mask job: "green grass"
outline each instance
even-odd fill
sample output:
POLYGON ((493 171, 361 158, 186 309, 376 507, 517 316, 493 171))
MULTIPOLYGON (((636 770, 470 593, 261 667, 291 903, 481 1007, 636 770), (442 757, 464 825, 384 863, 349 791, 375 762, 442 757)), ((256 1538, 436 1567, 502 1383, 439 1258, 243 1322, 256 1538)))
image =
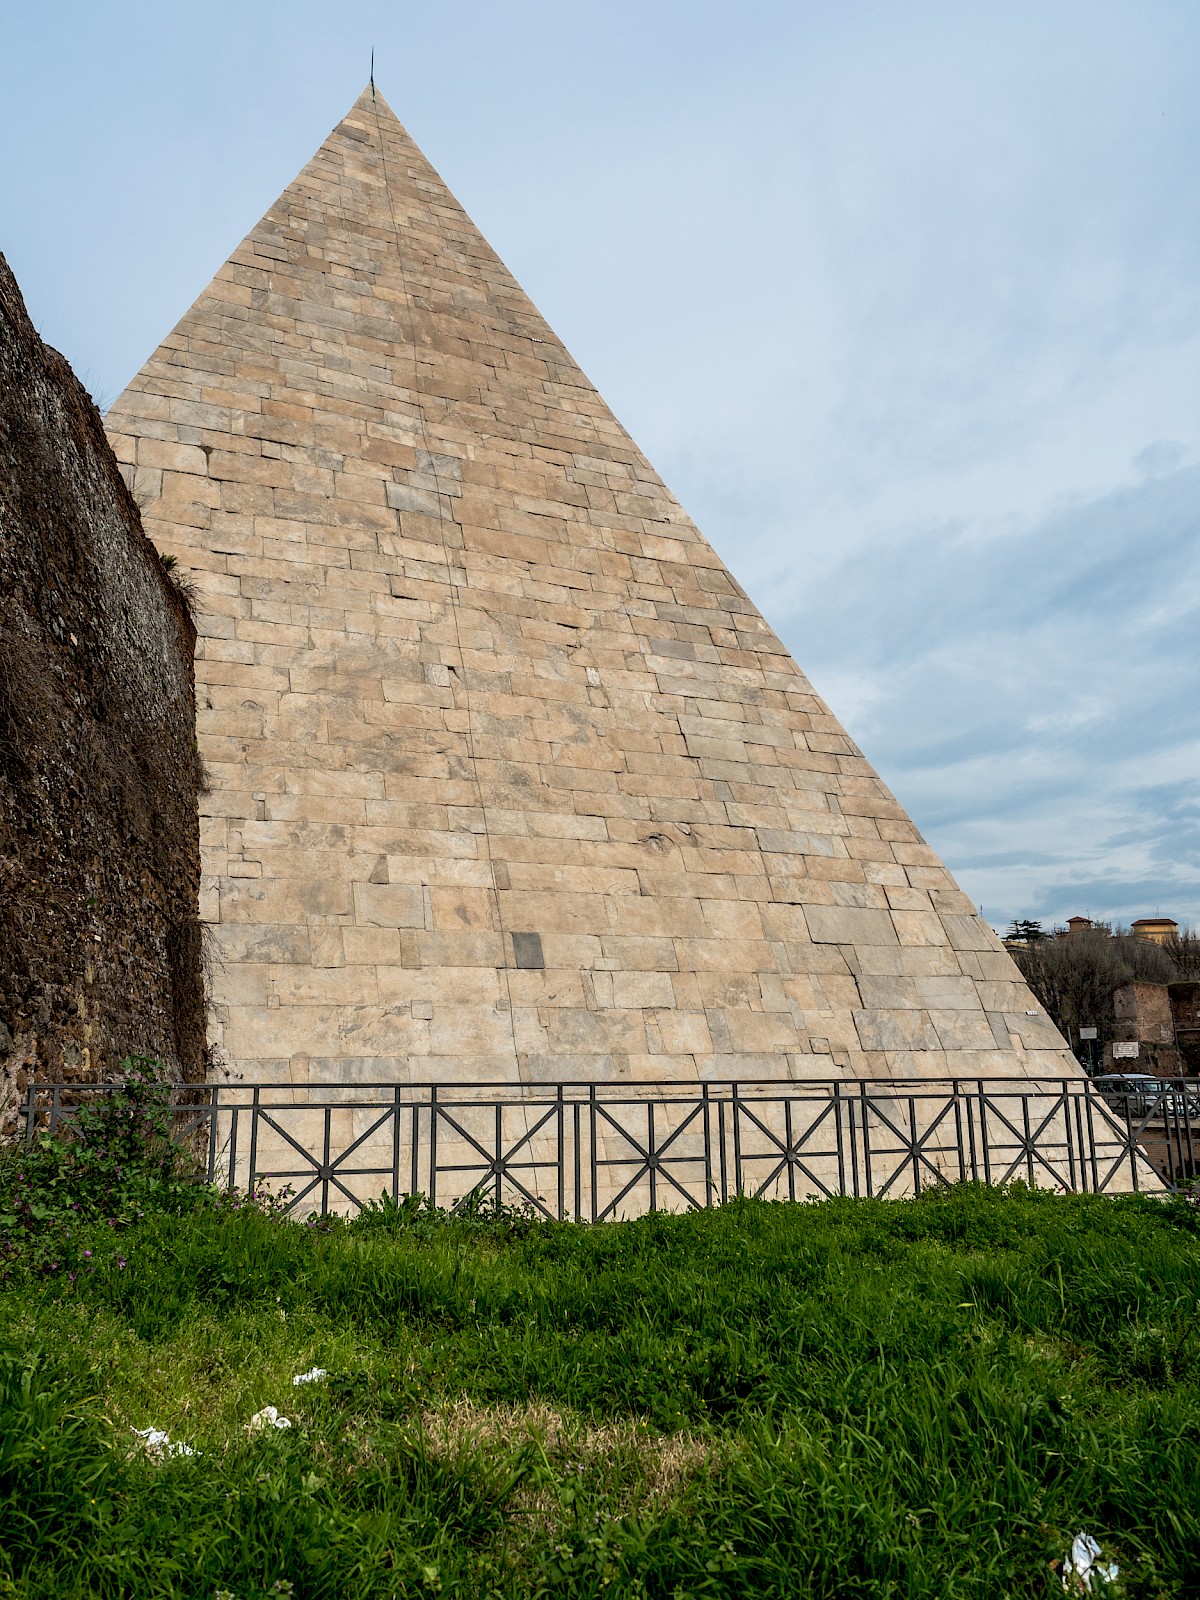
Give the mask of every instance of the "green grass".
POLYGON ((369 1597, 445 1595, 578 1596, 979 1597, 1062 1595, 1054 1563, 1083 1528, 1121 1565, 1120 1593, 1147 1597, 1200 1595, 1200 1210, 1184 1202, 961 1189, 908 1202, 739 1203, 708 1213, 590 1227, 376 1215, 323 1232, 232 1209, 146 1218, 129 1229, 75 1229, 76 1281, 14 1272, 0 1296, 0 1596, 369 1597), (154 1425, 196 1448, 196 1457, 151 1460, 129 1431, 154 1425), (269 1403, 294 1420, 290 1431, 248 1434, 248 1418, 269 1403), (328 1382, 294 1389, 291 1376, 319 1364, 328 1382))

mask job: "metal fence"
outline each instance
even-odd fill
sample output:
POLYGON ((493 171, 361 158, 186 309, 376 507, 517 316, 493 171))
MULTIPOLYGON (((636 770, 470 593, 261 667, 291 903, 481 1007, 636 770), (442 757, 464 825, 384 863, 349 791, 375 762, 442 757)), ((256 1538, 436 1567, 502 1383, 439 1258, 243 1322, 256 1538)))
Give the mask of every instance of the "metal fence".
MULTIPOLYGON (((210 1182, 243 1189, 265 1179, 276 1192, 288 1186, 293 1211, 350 1211, 381 1195, 424 1194, 432 1204, 456 1207, 473 1195, 528 1208, 547 1217, 602 1220, 652 1211, 708 1207, 740 1194, 789 1200, 836 1195, 900 1196, 959 1181, 1027 1183, 1072 1192, 1176 1189, 1200 1171, 1200 1084, 1144 1102, 1105 1100, 1085 1078, 874 1081, 508 1085, 284 1084, 248 1083, 176 1087, 169 1096, 174 1137, 193 1146, 210 1182)), ((73 1123, 82 1105, 121 1086, 31 1084, 23 1109, 25 1137, 73 1123)))

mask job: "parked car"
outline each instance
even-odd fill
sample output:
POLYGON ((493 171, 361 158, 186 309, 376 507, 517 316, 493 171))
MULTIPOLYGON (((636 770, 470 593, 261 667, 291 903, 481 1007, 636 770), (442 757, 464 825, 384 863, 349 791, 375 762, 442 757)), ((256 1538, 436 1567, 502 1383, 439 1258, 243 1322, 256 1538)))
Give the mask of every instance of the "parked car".
POLYGON ((1170 1113, 1191 1118, 1200 1117, 1200 1082, 1195 1080, 1165 1079, 1142 1073, 1108 1073, 1091 1080, 1108 1105, 1123 1116, 1140 1119, 1149 1115, 1170 1113))

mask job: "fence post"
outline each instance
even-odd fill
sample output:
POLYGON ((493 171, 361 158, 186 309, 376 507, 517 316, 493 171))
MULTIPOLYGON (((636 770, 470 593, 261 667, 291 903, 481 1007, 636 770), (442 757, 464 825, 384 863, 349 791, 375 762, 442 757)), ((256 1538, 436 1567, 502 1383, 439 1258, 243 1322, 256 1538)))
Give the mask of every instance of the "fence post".
POLYGON ((581 1126, 581 1107, 577 1097, 572 1102, 573 1140, 574 1219, 582 1222, 582 1197, 581 1193, 582 1175, 581 1126))
POLYGON ((1100 1192, 1099 1168, 1096 1150, 1096 1139, 1093 1104, 1093 1089, 1090 1081, 1084 1086, 1084 1102, 1087 1126, 1088 1163, 1090 1167, 1092 1192, 1100 1192))
POLYGON ((979 1079, 978 1084, 978 1093, 980 1116, 980 1138, 983 1152, 984 1170, 984 1180, 986 1184, 991 1185, 991 1172, 990 1143, 988 1135, 987 1116, 987 1099, 983 1079, 979 1079))
POLYGON ((215 1184, 216 1172, 216 1157, 219 1133, 219 1086, 212 1085, 209 1111, 207 1176, 209 1185, 215 1184))
POLYGON ((591 1198, 591 1221, 596 1222, 598 1205, 597 1192, 597 1135, 596 1088, 592 1083, 589 1087, 589 1115, 591 1198))
POLYGON ((1188 1085, 1185 1083, 1182 1089, 1184 1118, 1184 1125, 1187 1147, 1187 1170, 1183 1176, 1189 1179, 1196 1174, 1196 1159, 1193 1135, 1191 1107, 1192 1103, 1191 1097, 1188 1092, 1188 1085))
POLYGON ((1068 1175, 1070 1192, 1077 1192, 1078 1188, 1075 1172, 1075 1151, 1071 1120, 1071 1099, 1068 1081, 1064 1079, 1061 1096, 1061 1108, 1064 1120, 1068 1175))
POLYGON ((1079 1093, 1073 1093, 1071 1097, 1075 1122, 1075 1136, 1078 1153, 1080 1179, 1079 1190, 1085 1194, 1088 1190, 1088 1157, 1087 1142, 1084 1135, 1082 1097, 1079 1093))
POLYGON ((733 1123, 734 1163, 735 1194, 740 1198, 743 1193, 741 1146, 740 1105, 738 1085, 735 1081, 731 1087, 731 1111, 733 1123))
POLYGON ((559 1221, 564 1220, 565 1206, 565 1162, 566 1158, 565 1139, 565 1114, 563 1085, 557 1085, 555 1120, 556 1125, 557 1217, 559 1221))
POLYGON ((392 1191, 393 1204, 398 1204, 399 1197, 400 1145, 400 1130, 402 1106, 402 1094, 400 1085, 395 1085, 393 1093, 393 1118, 392 1191))
POLYGON ((713 1192, 715 1185, 712 1173, 711 1106, 709 1087, 706 1082, 702 1087, 702 1106, 704 1145, 705 1208, 711 1209, 713 1204, 713 1192))
POLYGON ((792 1102, 790 1095, 786 1095, 784 1101, 785 1117, 786 1160, 788 1175, 789 1200, 795 1202, 795 1168, 793 1160, 793 1135, 792 1102))
POLYGON ((650 1211, 653 1216, 657 1210, 657 1199, 654 1114, 655 1101, 651 1098, 647 1103, 647 1164, 649 1184, 650 1211))
POLYGON ((1034 1173, 1033 1156, 1031 1146, 1031 1130, 1028 1093, 1022 1093, 1021 1098, 1023 1131, 1028 1183, 1030 1187, 1034 1187, 1034 1173))
POLYGON ((248 1190, 253 1191, 256 1182, 257 1147, 260 1095, 260 1087, 257 1083, 253 1089, 251 1113, 251 1125, 248 1182, 248 1190))
POLYGON ((860 1084, 860 1098, 862 1118, 862 1135, 866 1193, 868 1198, 873 1198, 873 1178, 869 1123, 869 1102, 867 1098, 867 1086, 865 1082, 860 1084))
POLYGON ((1171 1116, 1176 1156, 1173 1166, 1172 1190, 1182 1188, 1186 1178, 1186 1161, 1184 1149, 1183 1109, 1186 1103, 1186 1094, 1182 1087, 1177 1095, 1174 1089, 1170 1090, 1171 1116))
POLYGON ((919 1195, 921 1191, 921 1177, 918 1147, 917 1121, 915 1108, 916 1094, 910 1092, 909 1098, 910 1152, 913 1172, 914 1190, 914 1195, 919 1195))
POLYGON ((430 1091, 430 1185, 429 1204, 431 1209, 436 1208, 437 1192, 437 1150, 438 1094, 437 1085, 432 1085, 430 1091))
POLYGON ((237 1135, 240 1108, 235 1102, 231 1109, 231 1131, 229 1151, 229 1168, 227 1176, 227 1192, 233 1192, 236 1187, 237 1135))
POLYGON ((1138 1190, 1138 1180, 1136 1154, 1136 1141, 1133 1133, 1130 1113, 1129 1094, 1122 1095, 1126 1128, 1126 1141, 1130 1164, 1131 1180, 1134 1190, 1138 1190))
POLYGON ((728 1167, 725 1112, 725 1100, 719 1096, 717 1101, 718 1121, 721 1203, 726 1204, 728 1200, 728 1167))
POLYGON ((36 1087, 34 1081, 31 1077, 27 1087, 27 1095, 25 1113, 25 1146, 30 1146, 33 1140, 36 1117, 36 1087))

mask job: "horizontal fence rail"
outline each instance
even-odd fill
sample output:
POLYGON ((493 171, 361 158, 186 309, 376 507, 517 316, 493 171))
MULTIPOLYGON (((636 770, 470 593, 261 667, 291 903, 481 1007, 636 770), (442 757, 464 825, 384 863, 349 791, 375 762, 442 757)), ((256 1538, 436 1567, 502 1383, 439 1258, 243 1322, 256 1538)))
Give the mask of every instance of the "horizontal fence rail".
MULTIPOLYGON (((266 1182, 298 1212, 354 1211, 371 1199, 422 1194, 434 1205, 457 1208, 475 1197, 526 1208, 547 1218, 603 1220, 655 1211, 706 1208, 740 1195, 792 1200, 839 1195, 895 1197, 961 1181, 1000 1184, 1015 1180, 1072 1193, 1185 1188, 1200 1172, 1200 1082, 1180 1083, 1154 1096, 1103 1096, 1086 1078, 887 1081, 854 1080, 544 1085, 279 1084, 236 1082, 171 1088, 168 1106, 174 1138, 194 1149, 209 1181, 234 1189, 266 1182)), ((33 1083, 23 1105, 25 1138, 73 1125, 82 1106, 122 1086, 33 1083)))

